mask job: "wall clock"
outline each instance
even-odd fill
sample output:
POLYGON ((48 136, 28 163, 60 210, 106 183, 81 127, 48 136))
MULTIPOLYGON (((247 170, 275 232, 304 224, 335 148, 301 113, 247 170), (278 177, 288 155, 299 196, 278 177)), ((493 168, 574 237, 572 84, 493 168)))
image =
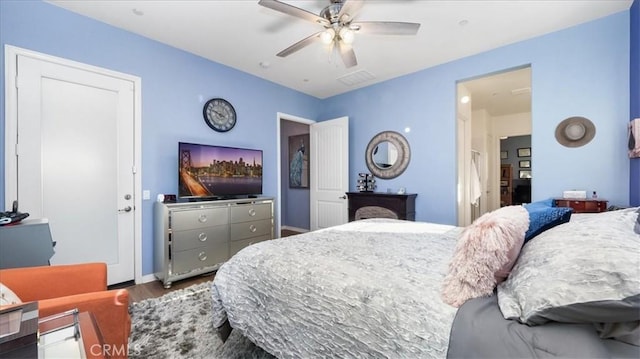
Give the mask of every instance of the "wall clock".
POLYGON ((226 100, 219 98, 215 98, 206 102, 203 109, 203 114, 205 122, 212 129, 219 132, 226 132, 232 129, 236 123, 236 113, 234 107, 226 100))

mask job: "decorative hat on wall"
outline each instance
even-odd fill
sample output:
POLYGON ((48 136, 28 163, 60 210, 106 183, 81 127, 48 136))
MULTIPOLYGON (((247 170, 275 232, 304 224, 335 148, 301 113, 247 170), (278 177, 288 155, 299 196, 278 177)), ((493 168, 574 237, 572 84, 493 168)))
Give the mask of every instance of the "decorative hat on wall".
POLYGON ((569 147, 580 147, 586 145, 595 137, 596 129, 594 124, 588 118, 576 116, 577 117, 570 117, 560 122, 556 128, 555 135, 557 141, 564 146, 569 147))

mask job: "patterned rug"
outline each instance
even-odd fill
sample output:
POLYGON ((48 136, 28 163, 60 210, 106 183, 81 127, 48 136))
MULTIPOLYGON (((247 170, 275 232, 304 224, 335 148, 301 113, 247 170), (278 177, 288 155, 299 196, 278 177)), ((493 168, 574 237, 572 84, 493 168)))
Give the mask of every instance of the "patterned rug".
POLYGON ((232 359, 248 358, 263 359, 273 359, 274 357, 267 353, 234 330, 227 341, 223 344, 212 325, 211 312, 211 294, 210 290, 211 282, 205 282, 180 290, 175 291, 158 298, 149 299, 134 303, 130 307, 132 326, 129 344, 129 357, 133 359, 152 358, 156 359, 173 358, 209 358, 232 359))

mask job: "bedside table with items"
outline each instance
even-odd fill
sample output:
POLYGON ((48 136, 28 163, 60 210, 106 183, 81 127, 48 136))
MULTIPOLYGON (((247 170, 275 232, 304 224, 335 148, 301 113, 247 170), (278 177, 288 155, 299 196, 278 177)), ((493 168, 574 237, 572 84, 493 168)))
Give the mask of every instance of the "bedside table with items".
POLYGON ((608 201, 603 199, 583 199, 561 198, 557 198, 553 200, 556 207, 569 207, 573 208, 573 213, 596 213, 603 212, 607 210, 607 205, 608 201))

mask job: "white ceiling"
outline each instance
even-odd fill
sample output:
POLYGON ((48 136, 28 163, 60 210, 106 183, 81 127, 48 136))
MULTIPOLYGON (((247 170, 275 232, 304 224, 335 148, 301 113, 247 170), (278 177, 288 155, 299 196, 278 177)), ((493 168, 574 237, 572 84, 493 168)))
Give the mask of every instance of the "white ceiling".
MULTIPOLYGON (((322 29, 320 25, 286 15, 258 5, 258 0, 199 0, 195 1, 145 0, 101 0, 85 1, 49 0, 47 2, 112 25, 316 97, 322 99, 430 67, 589 21, 629 9, 633 0, 500 0, 492 1, 470 0, 372 0, 366 1, 356 16, 356 21, 391 21, 416 22, 422 24, 416 36, 367 35, 357 34, 353 45, 359 65, 348 69, 321 44, 313 44, 285 58, 276 57, 277 53, 294 43, 322 29), (346 84, 339 78, 360 79, 357 84, 346 84)), ((328 4, 330 0, 285 0, 284 2, 317 14, 328 4)), ((512 90, 491 88, 484 96, 512 90)), ((477 85, 476 91, 490 85, 477 85)), ((508 81, 510 86, 522 86, 508 81)))
POLYGON ((473 111, 483 109, 487 111, 491 116, 501 116, 518 113, 531 112, 531 68, 527 67, 506 72, 488 75, 483 77, 467 81, 461 83, 469 91, 471 99, 471 108, 473 111))

